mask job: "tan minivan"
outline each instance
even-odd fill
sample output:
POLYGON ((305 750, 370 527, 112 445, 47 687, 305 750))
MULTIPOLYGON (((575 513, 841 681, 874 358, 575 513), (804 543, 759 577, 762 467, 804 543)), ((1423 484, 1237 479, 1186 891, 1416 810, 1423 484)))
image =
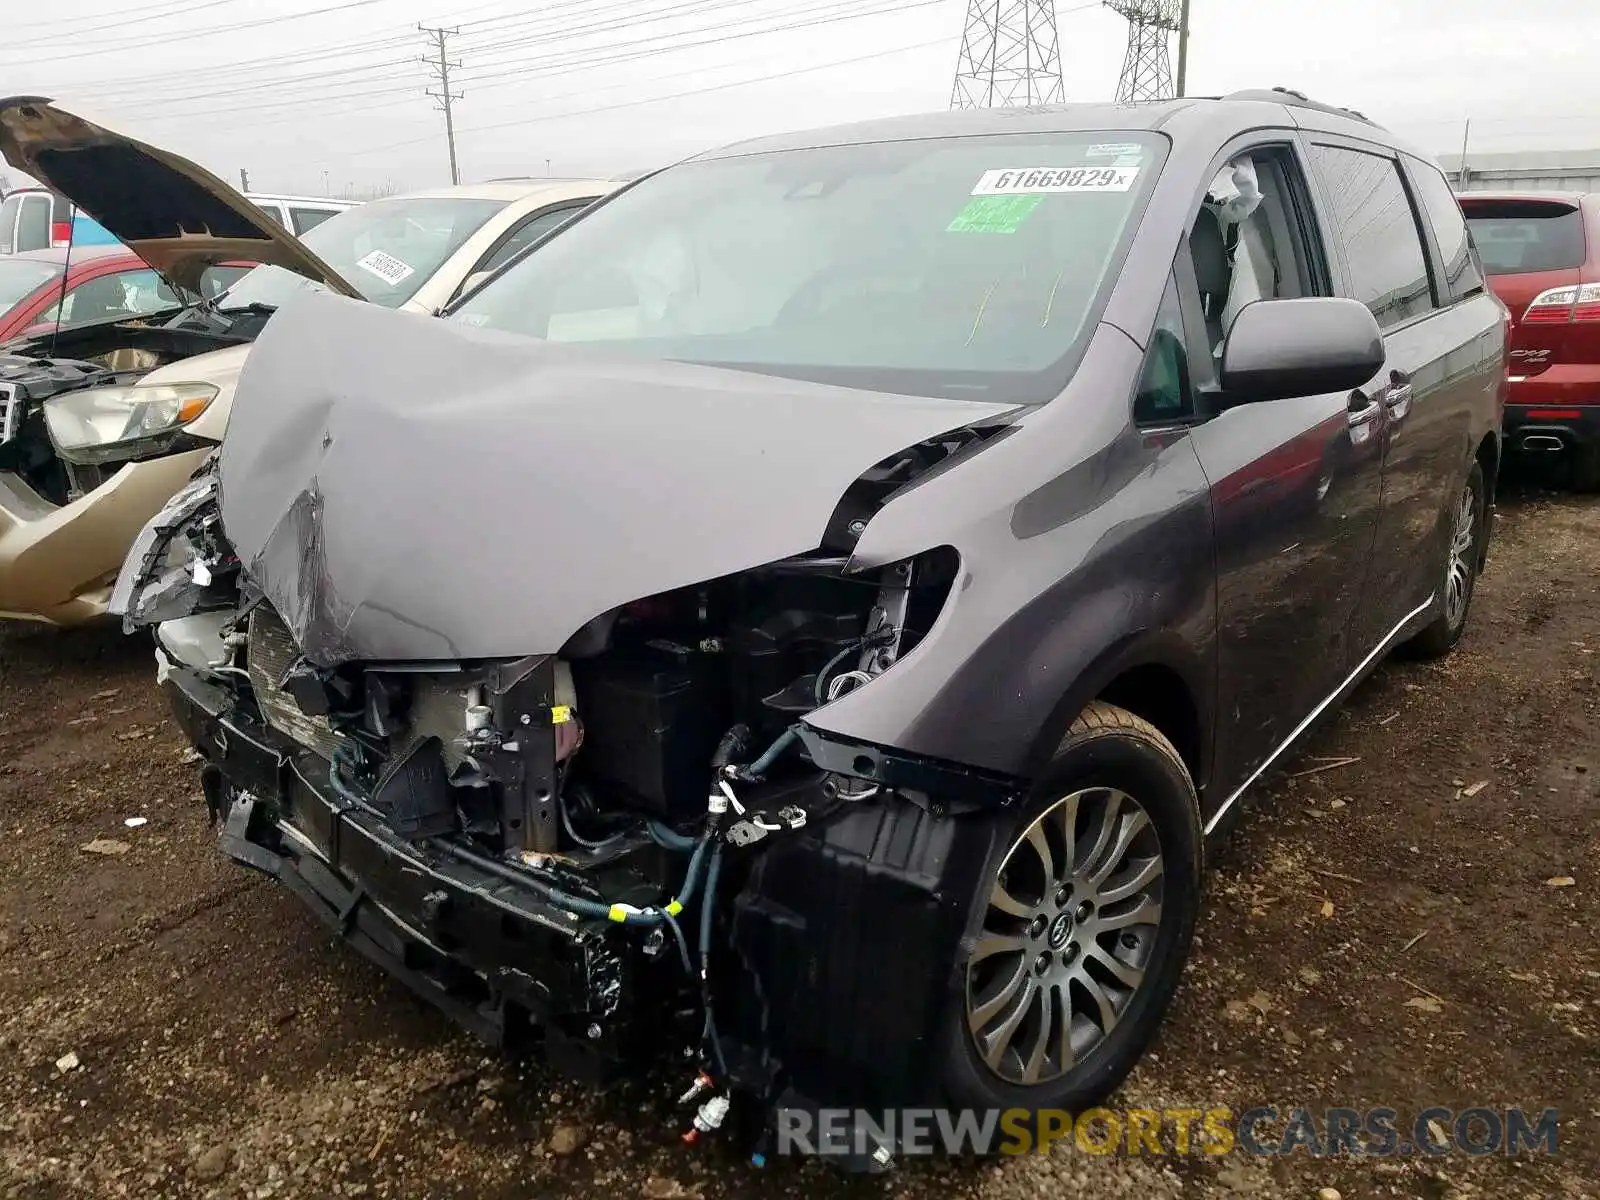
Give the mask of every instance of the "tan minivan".
POLYGON ((187 305, 142 317, 85 324, 0 346, 0 616, 73 626, 103 616, 115 576, 136 533, 183 484, 223 436, 236 381, 251 343, 278 307, 306 289, 329 290, 391 308, 431 313, 619 184, 601 180, 535 179, 461 186, 384 198, 333 215, 297 238, 232 187, 193 162, 98 126, 34 97, 0 100, 0 152, 11 165, 67 196, 153 266, 187 305), (240 261, 261 263, 217 298, 205 298, 199 285, 206 268, 240 261))

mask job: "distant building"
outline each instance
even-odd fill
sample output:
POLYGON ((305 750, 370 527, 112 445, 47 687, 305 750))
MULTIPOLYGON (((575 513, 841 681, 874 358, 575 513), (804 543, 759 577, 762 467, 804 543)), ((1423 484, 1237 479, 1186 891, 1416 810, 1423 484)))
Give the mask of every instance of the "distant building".
POLYGON ((1437 160, 1458 190, 1561 191, 1600 192, 1600 149, 1588 150, 1547 150, 1500 153, 1470 153, 1466 156, 1467 170, 1465 182, 1461 180, 1461 154, 1441 155, 1437 160))

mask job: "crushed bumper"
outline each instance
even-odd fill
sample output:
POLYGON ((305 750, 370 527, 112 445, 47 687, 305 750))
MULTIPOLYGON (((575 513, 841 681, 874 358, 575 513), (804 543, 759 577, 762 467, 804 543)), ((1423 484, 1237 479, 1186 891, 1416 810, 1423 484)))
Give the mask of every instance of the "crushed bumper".
MULTIPOLYGON (((326 762, 252 719, 230 693, 166 658, 161 669, 178 721, 203 757, 206 793, 226 855, 283 883, 305 902, 329 930, 488 1042, 515 1048, 521 1035, 531 1035, 554 1067, 593 1086, 604 1086, 653 1061, 692 1059, 702 1039, 704 1011, 668 937, 655 944, 628 927, 570 916, 523 889, 401 841, 380 821, 343 803, 326 781, 326 762)), ((827 819, 730 856, 712 939, 711 966, 719 1049, 733 1087, 771 1106, 888 1106, 935 1100, 944 1015, 959 998, 963 928, 977 879, 996 848, 999 825, 973 814, 949 815, 900 797, 847 807, 827 819)), ((596 877, 597 892, 622 900, 611 880, 596 877)))
POLYGON ((74 502, 59 507, 46 501, 15 474, 0 471, 0 616, 36 620, 59 625, 78 625, 105 615, 113 579, 140 530, 184 484, 211 451, 203 449, 125 465, 103 484, 74 502))
POLYGON ((487 1043, 513 1048, 535 1040, 553 1065, 593 1086, 605 1086, 624 1074, 629 1064, 675 1043, 672 1000, 682 991, 668 947, 604 921, 586 920, 546 904, 537 893, 403 843, 369 815, 351 809, 334 796, 314 765, 321 761, 235 711, 227 694, 187 668, 167 664, 166 685, 177 720, 207 761, 203 775, 206 797, 219 829, 219 848, 234 861, 274 877, 300 898, 329 930, 487 1043))

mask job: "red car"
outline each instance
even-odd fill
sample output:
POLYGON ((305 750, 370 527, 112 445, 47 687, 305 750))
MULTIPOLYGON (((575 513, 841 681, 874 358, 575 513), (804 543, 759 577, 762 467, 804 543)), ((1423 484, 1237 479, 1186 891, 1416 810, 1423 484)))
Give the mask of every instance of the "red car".
POLYGON ((1508 448, 1569 464, 1572 481, 1582 490, 1600 490, 1600 195, 1569 193, 1532 194, 1469 192, 1459 198, 1492 288, 1509 310, 1512 320, 1504 430, 1508 448))
MULTIPOLYGON (((184 307, 183 303, 145 262, 122 245, 45 249, 0 256, 0 344, 27 332, 41 332, 57 324, 63 327, 121 317, 131 317, 184 307)), ((226 264, 207 271, 207 293, 215 295, 250 268, 249 264, 226 264)))

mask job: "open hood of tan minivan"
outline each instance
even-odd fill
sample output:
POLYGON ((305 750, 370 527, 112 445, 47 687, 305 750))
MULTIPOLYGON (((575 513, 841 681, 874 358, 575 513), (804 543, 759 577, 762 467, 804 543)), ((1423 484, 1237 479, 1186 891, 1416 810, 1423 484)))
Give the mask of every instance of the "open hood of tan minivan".
POLYGON ((207 267, 224 262, 259 262, 283 267, 351 298, 360 293, 291 234, 224 181, 191 161, 109 130, 54 106, 47 98, 24 96, 0 99, 0 153, 10 165, 66 197, 156 269, 170 285, 192 295, 200 295, 200 280, 207 267))

